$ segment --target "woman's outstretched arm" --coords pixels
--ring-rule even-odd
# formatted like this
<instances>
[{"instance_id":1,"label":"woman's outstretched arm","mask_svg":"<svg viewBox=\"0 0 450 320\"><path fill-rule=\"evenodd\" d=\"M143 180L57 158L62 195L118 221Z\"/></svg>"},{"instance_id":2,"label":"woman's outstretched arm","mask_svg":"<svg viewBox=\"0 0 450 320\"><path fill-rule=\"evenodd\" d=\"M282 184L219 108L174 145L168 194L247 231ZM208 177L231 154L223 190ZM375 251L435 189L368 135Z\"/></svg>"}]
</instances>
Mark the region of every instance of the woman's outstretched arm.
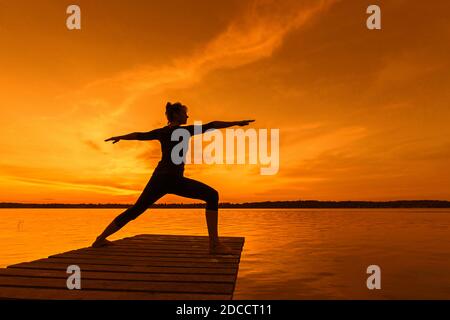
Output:
<instances>
[{"instance_id":1,"label":"woman's outstretched arm","mask_svg":"<svg viewBox=\"0 0 450 320\"><path fill-rule=\"evenodd\" d=\"M204 133L208 130L213 129L219 129L231 127L236 125L241 126L245 126L249 124L250 122L254 122L256 120L244 120L240 121L229 121L231 122L223 121L214 121L201 125L201 128L197 129L196 128L200 127L200 126L195 125L191 125L180 127L187 130L188 130L191 136L202 133Z\"/></svg>"},{"instance_id":2,"label":"woman's outstretched arm","mask_svg":"<svg viewBox=\"0 0 450 320\"><path fill-rule=\"evenodd\" d=\"M243 120L241 121L232 121L228 122L224 121L216 121L210 122L204 125L203 127L204 131L208 130L209 129L219 129L231 127L236 125L239 126L245 126L252 122L256 121L254 120Z\"/></svg>"},{"instance_id":3,"label":"woman's outstretched arm","mask_svg":"<svg viewBox=\"0 0 450 320\"><path fill-rule=\"evenodd\" d=\"M120 136L116 136L106 139L105 142L112 141L113 141L113 145L121 140L142 140L140 141L149 140L155 140L159 138L159 129L156 129L148 132L135 132L125 135Z\"/></svg>"}]
</instances>

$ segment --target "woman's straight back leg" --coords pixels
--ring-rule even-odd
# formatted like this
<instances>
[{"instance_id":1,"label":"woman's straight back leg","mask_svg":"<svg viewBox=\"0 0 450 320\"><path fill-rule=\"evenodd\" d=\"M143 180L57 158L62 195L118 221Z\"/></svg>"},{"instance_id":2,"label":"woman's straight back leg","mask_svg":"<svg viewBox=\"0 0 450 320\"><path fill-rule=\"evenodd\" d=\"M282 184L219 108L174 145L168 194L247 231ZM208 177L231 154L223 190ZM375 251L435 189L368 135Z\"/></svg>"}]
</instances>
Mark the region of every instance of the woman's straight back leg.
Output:
<instances>
[{"instance_id":1,"label":"woman's straight back leg","mask_svg":"<svg viewBox=\"0 0 450 320\"><path fill-rule=\"evenodd\" d=\"M135 204L123 212L113 220L97 238L92 245L94 247L99 247L110 244L110 243L106 238L111 235L118 231L130 221L135 219L146 210L149 206L155 202L160 198L166 194L166 183L159 182L162 179L157 179L152 176L138 199Z\"/></svg>"}]
</instances>

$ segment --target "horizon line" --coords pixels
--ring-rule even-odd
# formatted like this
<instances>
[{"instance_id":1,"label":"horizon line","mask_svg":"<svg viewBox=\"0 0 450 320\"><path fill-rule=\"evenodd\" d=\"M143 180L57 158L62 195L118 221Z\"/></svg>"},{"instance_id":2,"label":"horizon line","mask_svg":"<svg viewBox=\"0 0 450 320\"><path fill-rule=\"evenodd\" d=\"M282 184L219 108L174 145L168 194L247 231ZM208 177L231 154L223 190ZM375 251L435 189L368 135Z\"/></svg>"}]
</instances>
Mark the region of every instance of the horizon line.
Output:
<instances>
[{"instance_id":1,"label":"horizon line","mask_svg":"<svg viewBox=\"0 0 450 320\"><path fill-rule=\"evenodd\" d=\"M274 200L247 202L219 202L219 208L450 208L450 200L404 200L400 199L398 200L384 200L380 201L376 200ZM129 203L59 203L55 202L45 203L4 202L3 202L0 202L0 208L126 208L134 205ZM153 204L148 208L204 208L206 203L157 203Z\"/></svg>"}]
</instances>

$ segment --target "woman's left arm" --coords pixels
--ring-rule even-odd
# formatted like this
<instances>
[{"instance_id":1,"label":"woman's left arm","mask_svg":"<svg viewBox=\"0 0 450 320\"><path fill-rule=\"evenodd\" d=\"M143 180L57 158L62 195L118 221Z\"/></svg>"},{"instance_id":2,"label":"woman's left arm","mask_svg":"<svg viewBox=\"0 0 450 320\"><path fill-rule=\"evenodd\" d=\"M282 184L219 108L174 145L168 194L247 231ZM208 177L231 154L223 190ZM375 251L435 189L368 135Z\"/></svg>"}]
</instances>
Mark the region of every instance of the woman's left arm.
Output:
<instances>
[{"instance_id":1,"label":"woman's left arm","mask_svg":"<svg viewBox=\"0 0 450 320\"><path fill-rule=\"evenodd\" d=\"M231 122L223 121L214 121L207 123L203 125L191 125L180 127L183 129L187 130L191 136L204 133L208 130L217 129L219 129L231 127L236 125L240 126L244 126L250 124L248 123L253 122L256 120L244 120L240 121L229 121Z\"/></svg>"},{"instance_id":2,"label":"woman's left arm","mask_svg":"<svg viewBox=\"0 0 450 320\"><path fill-rule=\"evenodd\" d=\"M203 128L204 130L202 131L205 131L209 129L219 129L226 128L234 126L245 126L252 122L256 121L254 120L243 120L241 121L233 121L229 122L223 121L216 121L210 122L204 125Z\"/></svg>"}]
</instances>

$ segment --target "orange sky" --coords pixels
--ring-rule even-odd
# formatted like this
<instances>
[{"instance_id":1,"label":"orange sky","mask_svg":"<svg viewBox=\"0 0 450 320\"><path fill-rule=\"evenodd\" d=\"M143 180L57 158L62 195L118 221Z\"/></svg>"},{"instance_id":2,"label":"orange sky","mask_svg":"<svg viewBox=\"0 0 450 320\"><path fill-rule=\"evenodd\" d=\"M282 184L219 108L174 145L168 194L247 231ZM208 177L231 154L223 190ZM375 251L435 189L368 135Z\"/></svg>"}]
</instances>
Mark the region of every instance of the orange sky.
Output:
<instances>
[{"instance_id":1,"label":"orange sky","mask_svg":"<svg viewBox=\"0 0 450 320\"><path fill-rule=\"evenodd\" d=\"M146 131L165 125L164 106L166 101L180 101L189 106L190 121L257 119L252 128L280 128L280 170L276 176L261 176L258 165L187 165L185 175L207 183L220 191L220 201L242 202L247 201L308 199L336 200L450 199L450 177L448 166L450 156L449 23L450 1L426 2L400 0L376 1L227 0L101 1L0 1L0 155L0 201L35 202L108 202L129 203L134 201L144 187L159 159L159 142L123 142L113 145L102 142L107 137L137 131ZM376 2L382 7L382 31L370 31L365 27L366 7ZM82 11L82 31L67 31L65 24L67 5L78 3ZM158 202L193 202L176 196L166 196Z\"/></svg>"}]
</instances>

